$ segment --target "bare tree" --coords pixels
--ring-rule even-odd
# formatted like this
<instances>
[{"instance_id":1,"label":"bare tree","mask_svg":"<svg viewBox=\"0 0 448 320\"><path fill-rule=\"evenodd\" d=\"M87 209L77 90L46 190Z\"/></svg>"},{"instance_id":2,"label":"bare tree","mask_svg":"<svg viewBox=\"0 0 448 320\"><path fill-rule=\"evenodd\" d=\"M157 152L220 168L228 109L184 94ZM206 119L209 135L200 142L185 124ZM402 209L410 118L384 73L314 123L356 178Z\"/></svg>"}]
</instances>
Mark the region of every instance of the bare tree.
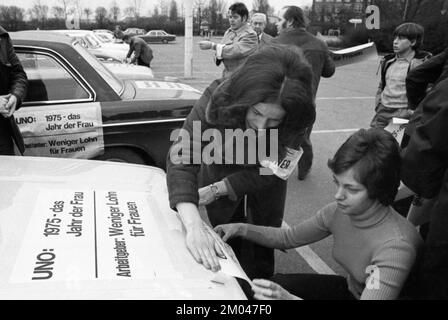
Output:
<instances>
[{"instance_id":1,"label":"bare tree","mask_svg":"<svg viewBox=\"0 0 448 320\"><path fill-rule=\"evenodd\" d=\"M118 21L118 18L121 12L121 10L116 0L114 0L111 5L110 10L109 10L111 18L116 22Z\"/></svg>"},{"instance_id":2,"label":"bare tree","mask_svg":"<svg viewBox=\"0 0 448 320\"><path fill-rule=\"evenodd\" d=\"M59 6L53 6L51 10L51 11L53 15L56 19L65 19L66 17L65 11L63 7Z\"/></svg>"},{"instance_id":3,"label":"bare tree","mask_svg":"<svg viewBox=\"0 0 448 320\"><path fill-rule=\"evenodd\" d=\"M171 21L176 21L178 18L178 13L177 2L175 0L171 0L170 7L170 14L169 16Z\"/></svg>"},{"instance_id":4,"label":"bare tree","mask_svg":"<svg viewBox=\"0 0 448 320\"><path fill-rule=\"evenodd\" d=\"M79 18L80 17L82 16L83 10L82 0L72 0L73 7L72 12L76 14Z\"/></svg>"},{"instance_id":5,"label":"bare tree","mask_svg":"<svg viewBox=\"0 0 448 320\"><path fill-rule=\"evenodd\" d=\"M166 0L159 0L158 3L159 3L160 13L163 16L168 16L169 14L169 2L168 4Z\"/></svg>"},{"instance_id":6,"label":"bare tree","mask_svg":"<svg viewBox=\"0 0 448 320\"><path fill-rule=\"evenodd\" d=\"M48 16L48 13L49 9L47 5L42 4L42 0L35 0L33 6L29 11L29 13L32 19L36 19L39 23L43 23L47 20Z\"/></svg>"},{"instance_id":7,"label":"bare tree","mask_svg":"<svg viewBox=\"0 0 448 320\"><path fill-rule=\"evenodd\" d=\"M97 7L95 11L95 18L97 22L99 28L101 28L104 24L106 22L107 16L107 12L106 8L99 6L101 7Z\"/></svg>"},{"instance_id":8,"label":"bare tree","mask_svg":"<svg viewBox=\"0 0 448 320\"><path fill-rule=\"evenodd\" d=\"M17 31L22 23L24 22L24 18L25 10L16 6L0 6L0 20L2 24L3 27L10 31Z\"/></svg>"},{"instance_id":9,"label":"bare tree","mask_svg":"<svg viewBox=\"0 0 448 320\"><path fill-rule=\"evenodd\" d=\"M269 12L271 9L271 7L268 0L254 0L253 3L253 8L258 12L269 14Z\"/></svg>"},{"instance_id":10,"label":"bare tree","mask_svg":"<svg viewBox=\"0 0 448 320\"><path fill-rule=\"evenodd\" d=\"M58 6L59 8L60 6L63 10L63 14L64 14L63 18L66 19L68 14L69 14L71 8L72 0L57 0Z\"/></svg>"},{"instance_id":11,"label":"bare tree","mask_svg":"<svg viewBox=\"0 0 448 320\"><path fill-rule=\"evenodd\" d=\"M138 19L140 16L142 4L143 3L142 0L129 0L129 7L127 8L128 14L132 13L131 17L132 16L138 20Z\"/></svg>"},{"instance_id":12,"label":"bare tree","mask_svg":"<svg viewBox=\"0 0 448 320\"><path fill-rule=\"evenodd\" d=\"M84 15L85 16L87 21L90 21L90 17L93 13L91 9L89 7L85 7L83 11Z\"/></svg>"}]
</instances>

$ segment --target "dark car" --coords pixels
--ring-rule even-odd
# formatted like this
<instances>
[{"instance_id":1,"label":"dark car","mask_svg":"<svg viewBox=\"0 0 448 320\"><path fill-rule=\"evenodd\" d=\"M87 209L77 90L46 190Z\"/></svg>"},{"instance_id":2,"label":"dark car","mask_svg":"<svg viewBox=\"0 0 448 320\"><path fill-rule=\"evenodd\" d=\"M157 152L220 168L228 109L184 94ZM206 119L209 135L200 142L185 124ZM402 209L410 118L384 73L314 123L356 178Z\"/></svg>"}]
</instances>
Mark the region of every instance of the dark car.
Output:
<instances>
[{"instance_id":1,"label":"dark car","mask_svg":"<svg viewBox=\"0 0 448 320\"><path fill-rule=\"evenodd\" d=\"M119 79L113 74L76 40L65 36L38 31L11 32L14 47L23 65L29 79L29 90L22 107L16 114L16 120L25 139L26 148L25 155L79 158L90 158L153 165L164 169L168 150L172 142L170 140L173 130L180 128L195 102L200 96L200 91L181 83L160 81L126 80Z\"/></svg>"},{"instance_id":2,"label":"dark car","mask_svg":"<svg viewBox=\"0 0 448 320\"><path fill-rule=\"evenodd\" d=\"M171 42L176 40L176 36L171 34L166 33L164 30L150 30L146 35L140 36L139 37L143 39L148 43L160 42L165 43Z\"/></svg>"}]
</instances>

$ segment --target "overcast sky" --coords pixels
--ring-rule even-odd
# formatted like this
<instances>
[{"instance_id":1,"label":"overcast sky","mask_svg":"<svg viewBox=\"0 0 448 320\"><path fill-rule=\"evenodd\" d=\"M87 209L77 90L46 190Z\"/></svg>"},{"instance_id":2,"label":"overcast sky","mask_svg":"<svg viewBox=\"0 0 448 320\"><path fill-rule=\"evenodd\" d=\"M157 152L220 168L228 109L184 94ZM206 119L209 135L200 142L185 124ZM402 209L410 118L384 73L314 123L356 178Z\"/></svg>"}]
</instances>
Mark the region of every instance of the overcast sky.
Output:
<instances>
[{"instance_id":1,"label":"overcast sky","mask_svg":"<svg viewBox=\"0 0 448 320\"><path fill-rule=\"evenodd\" d=\"M274 7L276 12L286 5L292 5L303 6L312 4L312 0L270 0L269 4ZM82 7L89 7L93 9L99 6L103 6L108 10L114 0L80 0ZM0 5L15 5L27 9L31 8L36 1L37 0L0 0ZM142 15L148 14L148 12L153 11L155 5L160 2L157 0L143 0L142 11ZM40 0L41 3L50 7L58 5L59 0ZM116 0L121 9L125 8L130 5L131 0ZM252 8L253 0L241 0L247 5L249 10L253 9ZM238 1L236 0L226 0L228 5ZM176 0L178 4L180 10L180 5L183 0ZM170 3L170 0L166 0L166 2Z\"/></svg>"}]
</instances>

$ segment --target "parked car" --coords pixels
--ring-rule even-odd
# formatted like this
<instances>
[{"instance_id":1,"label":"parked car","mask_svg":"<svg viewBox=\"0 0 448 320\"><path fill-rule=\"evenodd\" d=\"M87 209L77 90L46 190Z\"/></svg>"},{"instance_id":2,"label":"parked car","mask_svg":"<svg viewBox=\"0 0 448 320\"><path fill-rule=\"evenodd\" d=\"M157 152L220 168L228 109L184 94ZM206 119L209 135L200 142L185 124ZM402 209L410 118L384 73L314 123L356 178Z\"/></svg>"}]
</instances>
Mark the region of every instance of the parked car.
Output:
<instances>
[{"instance_id":1,"label":"parked car","mask_svg":"<svg viewBox=\"0 0 448 320\"><path fill-rule=\"evenodd\" d=\"M27 149L25 156L36 150L37 155L99 159L151 165L164 169L167 152L172 143L170 139L173 130L181 127L183 122L201 93L187 84L162 81L144 81L119 79L75 39L59 34L42 31L23 31L11 33L14 48L22 62L29 79L28 93L22 107L16 114L16 120L24 136ZM98 134L96 138L98 155L86 154L81 150L65 153L51 153L51 144L61 148L60 144L75 143L57 136L53 129L63 125L68 127L76 123L75 118L90 115L95 107L99 108L99 116L92 115L97 124ZM43 141L35 141L38 131L48 127L49 131L42 137ZM41 111L45 114L44 120L39 120L36 115ZM66 114L68 109L77 111ZM68 118L75 119L68 124ZM89 125L95 121L86 121ZM58 132L62 137L64 133Z\"/></svg>"},{"instance_id":2,"label":"parked car","mask_svg":"<svg viewBox=\"0 0 448 320\"><path fill-rule=\"evenodd\" d=\"M144 35L146 34L146 30L138 28L127 28L123 33L125 34L123 35L128 35L132 37L135 36L139 36Z\"/></svg>"},{"instance_id":3,"label":"parked car","mask_svg":"<svg viewBox=\"0 0 448 320\"><path fill-rule=\"evenodd\" d=\"M84 46L98 57L105 59L109 57L113 57L117 60L123 61L126 57L130 47L126 44L122 43L107 42L98 37L95 32L86 30L52 30L51 32L63 33L69 36L78 38Z\"/></svg>"},{"instance_id":4,"label":"parked car","mask_svg":"<svg viewBox=\"0 0 448 320\"><path fill-rule=\"evenodd\" d=\"M167 43L176 40L176 36L171 34L166 33L164 30L152 30L150 31L144 35L139 37L143 39L147 42L149 43L154 42L158 42Z\"/></svg>"},{"instance_id":5,"label":"parked car","mask_svg":"<svg viewBox=\"0 0 448 320\"><path fill-rule=\"evenodd\" d=\"M120 39L115 38L114 34L112 31L104 29L96 29L98 30L93 30L96 35L102 40L107 43L122 43L124 42Z\"/></svg>"},{"instance_id":6,"label":"parked car","mask_svg":"<svg viewBox=\"0 0 448 320\"><path fill-rule=\"evenodd\" d=\"M196 262L185 245L185 236L180 219L169 207L165 174L162 170L153 167L87 160L0 156L0 251L2 255L0 262L0 300L58 300L62 299L153 300L242 300L246 297L234 277L239 275L222 272L218 283L215 274ZM237 267L228 254L227 259L219 261ZM232 252L225 246L227 253Z\"/></svg>"}]
</instances>

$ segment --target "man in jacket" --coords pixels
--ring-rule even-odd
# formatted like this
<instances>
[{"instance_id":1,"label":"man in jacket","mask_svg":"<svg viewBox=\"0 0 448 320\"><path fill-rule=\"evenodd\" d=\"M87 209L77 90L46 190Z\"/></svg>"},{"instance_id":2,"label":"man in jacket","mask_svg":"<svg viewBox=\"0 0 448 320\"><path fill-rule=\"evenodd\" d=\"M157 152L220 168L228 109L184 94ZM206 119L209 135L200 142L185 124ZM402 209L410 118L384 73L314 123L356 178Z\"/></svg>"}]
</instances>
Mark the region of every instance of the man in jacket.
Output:
<instances>
[{"instance_id":1,"label":"man in jacket","mask_svg":"<svg viewBox=\"0 0 448 320\"><path fill-rule=\"evenodd\" d=\"M11 125L9 119L20 106L25 97L27 89L27 77L19 60L14 51L11 40L6 30L0 26L0 155L14 155Z\"/></svg>"},{"instance_id":2,"label":"man in jacket","mask_svg":"<svg viewBox=\"0 0 448 320\"><path fill-rule=\"evenodd\" d=\"M135 64L145 66L150 68L150 64L153 58L153 51L146 42L142 39L138 37L131 37L128 35L123 36L123 41L128 44L129 44L130 48L127 55L128 60L134 52L134 56L130 62L131 64Z\"/></svg>"},{"instance_id":3,"label":"man in jacket","mask_svg":"<svg viewBox=\"0 0 448 320\"><path fill-rule=\"evenodd\" d=\"M258 46L258 38L257 34L248 23L249 13L247 8L243 3L237 2L230 6L228 15L229 17L230 29L227 30L219 44L209 41L201 41L199 44L201 50L216 50L216 64L218 65L223 62L225 68L223 72L223 77L228 77L241 65L246 61L248 56L257 50Z\"/></svg>"},{"instance_id":4,"label":"man in jacket","mask_svg":"<svg viewBox=\"0 0 448 320\"><path fill-rule=\"evenodd\" d=\"M333 61L329 50L325 42L319 39L306 31L306 27L305 18L302 9L296 6L285 6L280 13L280 20L277 24L278 36L273 39L272 43L290 45L294 45L302 49L306 58L310 64L313 72L312 90L315 99L321 77L330 78L335 72L335 65ZM299 180L304 180L311 169L313 157L313 151L310 136L313 127L308 127L305 138L301 146L304 152L298 166L299 172L298 176Z\"/></svg>"},{"instance_id":5,"label":"man in jacket","mask_svg":"<svg viewBox=\"0 0 448 320\"><path fill-rule=\"evenodd\" d=\"M435 87L426 97L417 108L421 110L421 118L415 126L409 142L402 155L403 160L401 177L404 184L417 194L426 199L437 199L430 213L429 229L425 244L425 248L419 271L419 282L420 286L418 292L423 299L448 299L448 293L448 125L448 78L438 83Z\"/></svg>"}]
</instances>

